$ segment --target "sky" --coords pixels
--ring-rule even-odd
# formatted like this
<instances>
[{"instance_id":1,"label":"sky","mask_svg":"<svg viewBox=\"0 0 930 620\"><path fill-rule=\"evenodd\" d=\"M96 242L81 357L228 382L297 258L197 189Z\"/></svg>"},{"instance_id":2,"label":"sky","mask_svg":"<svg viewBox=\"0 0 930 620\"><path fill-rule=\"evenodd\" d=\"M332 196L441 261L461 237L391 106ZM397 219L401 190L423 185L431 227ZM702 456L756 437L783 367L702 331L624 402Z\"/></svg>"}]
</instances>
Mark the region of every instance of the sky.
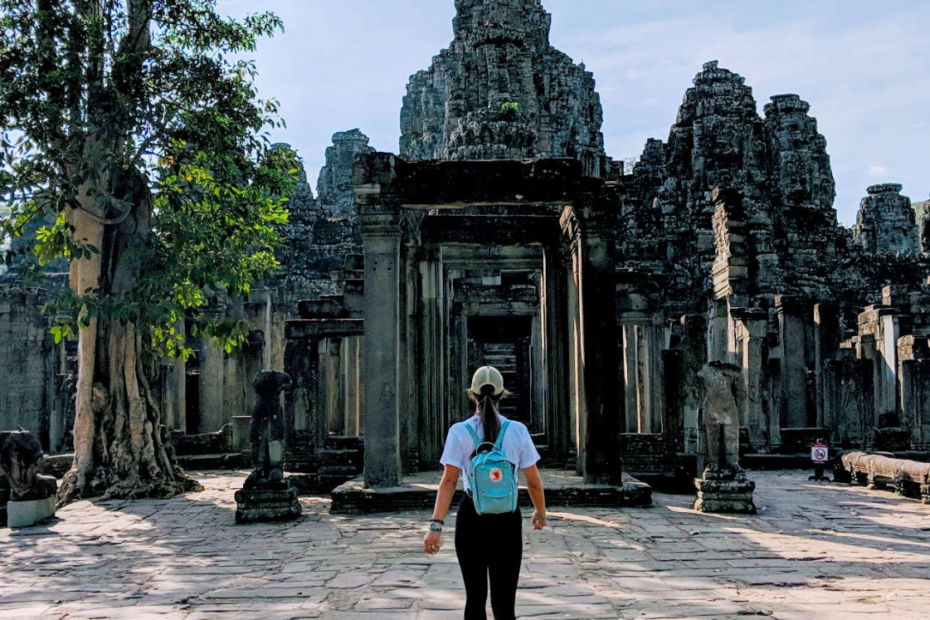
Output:
<instances>
[{"instance_id":1,"label":"sky","mask_svg":"<svg viewBox=\"0 0 930 620\"><path fill-rule=\"evenodd\" d=\"M861 199L870 185L895 181L914 202L930 197L930 0L676 0L543 0L544 7L553 15L552 44L594 73L604 110L607 155L619 160L639 156L647 137L666 139L684 94L704 62L713 60L746 78L761 111L772 95L795 92L808 101L826 139L837 183L837 209L841 223L853 226ZM429 66L434 55L451 43L454 0L227 0L219 8L236 18L260 10L272 10L284 20L286 32L263 42L251 57L257 62L259 95L279 100L288 129L274 132L273 139L293 145L304 159L313 185L333 133L358 127L371 138L371 145L381 151L398 152L400 107L410 75Z\"/></svg>"}]
</instances>

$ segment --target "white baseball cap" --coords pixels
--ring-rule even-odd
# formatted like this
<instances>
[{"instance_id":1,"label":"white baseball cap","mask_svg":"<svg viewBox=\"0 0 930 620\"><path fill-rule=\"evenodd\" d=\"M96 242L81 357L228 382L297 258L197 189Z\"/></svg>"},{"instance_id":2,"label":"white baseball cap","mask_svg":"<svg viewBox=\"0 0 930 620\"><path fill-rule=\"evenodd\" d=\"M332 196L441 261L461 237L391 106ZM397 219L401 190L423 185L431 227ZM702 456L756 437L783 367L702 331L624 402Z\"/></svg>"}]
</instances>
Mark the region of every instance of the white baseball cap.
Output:
<instances>
[{"instance_id":1,"label":"white baseball cap","mask_svg":"<svg viewBox=\"0 0 930 620\"><path fill-rule=\"evenodd\" d=\"M485 366L477 370L472 381L471 391L476 394L480 394L483 387L490 384L494 389L493 393L496 397L504 393L504 381L500 372L495 368L489 366Z\"/></svg>"}]
</instances>

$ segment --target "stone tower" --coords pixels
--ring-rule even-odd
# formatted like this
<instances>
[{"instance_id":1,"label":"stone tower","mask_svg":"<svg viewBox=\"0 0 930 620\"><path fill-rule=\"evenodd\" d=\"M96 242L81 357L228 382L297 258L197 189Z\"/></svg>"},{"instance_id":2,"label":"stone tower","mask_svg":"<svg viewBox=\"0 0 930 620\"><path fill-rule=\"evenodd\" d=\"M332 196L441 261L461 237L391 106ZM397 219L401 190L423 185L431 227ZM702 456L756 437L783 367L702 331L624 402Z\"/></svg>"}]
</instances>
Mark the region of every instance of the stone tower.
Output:
<instances>
[{"instance_id":1,"label":"stone tower","mask_svg":"<svg viewBox=\"0 0 930 620\"><path fill-rule=\"evenodd\" d=\"M317 194L325 214L329 217L354 218L357 214L356 202L352 177L353 162L359 154L374 152L375 149L369 146L369 138L357 128L348 131L336 133L333 137L333 145L327 148L325 153L326 165L321 169L317 185Z\"/></svg>"},{"instance_id":2,"label":"stone tower","mask_svg":"<svg viewBox=\"0 0 930 620\"><path fill-rule=\"evenodd\" d=\"M537 0L456 0L457 15L453 22L454 39L449 48L440 52L429 69L411 76L401 114L400 155L408 161L431 159L460 160L502 159L523 159L539 157L569 157L582 161L586 175L602 177L611 172L601 131L603 114L593 75L549 44L551 17Z\"/></svg>"},{"instance_id":3,"label":"stone tower","mask_svg":"<svg viewBox=\"0 0 930 620\"><path fill-rule=\"evenodd\" d=\"M920 243L915 211L907 197L900 195L903 186L896 184L880 184L868 188L869 196L862 200L854 232L855 240L865 251L875 254L895 253L900 254L918 253L920 249Z\"/></svg>"}]
</instances>

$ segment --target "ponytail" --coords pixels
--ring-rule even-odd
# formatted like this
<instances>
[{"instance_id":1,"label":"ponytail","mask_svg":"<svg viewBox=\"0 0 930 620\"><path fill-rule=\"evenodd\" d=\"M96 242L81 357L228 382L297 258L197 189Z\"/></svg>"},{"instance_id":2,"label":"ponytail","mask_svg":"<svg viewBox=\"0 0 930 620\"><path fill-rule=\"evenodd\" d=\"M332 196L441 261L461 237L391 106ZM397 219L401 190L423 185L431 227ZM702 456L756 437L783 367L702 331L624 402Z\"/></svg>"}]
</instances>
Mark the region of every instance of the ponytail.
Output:
<instances>
[{"instance_id":1,"label":"ponytail","mask_svg":"<svg viewBox=\"0 0 930 620\"><path fill-rule=\"evenodd\" d=\"M495 443L501 428L501 423L498 416L500 402L507 392L498 395L494 395L494 388L488 384L482 387L480 394L469 390L469 396L476 406L476 413L481 419L484 430L484 442Z\"/></svg>"}]
</instances>

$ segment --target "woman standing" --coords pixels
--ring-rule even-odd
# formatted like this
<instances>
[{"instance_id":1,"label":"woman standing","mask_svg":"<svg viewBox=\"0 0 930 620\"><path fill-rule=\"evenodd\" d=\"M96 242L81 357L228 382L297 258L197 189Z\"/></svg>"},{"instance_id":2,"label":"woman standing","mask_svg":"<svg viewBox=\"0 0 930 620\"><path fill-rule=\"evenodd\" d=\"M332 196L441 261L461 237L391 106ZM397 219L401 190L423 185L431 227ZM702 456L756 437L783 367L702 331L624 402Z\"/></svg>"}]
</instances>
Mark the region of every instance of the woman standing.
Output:
<instances>
[{"instance_id":1,"label":"woman standing","mask_svg":"<svg viewBox=\"0 0 930 620\"><path fill-rule=\"evenodd\" d=\"M507 395L501 373L492 367L483 367L475 373L469 394L476 407L475 415L468 420L454 425L449 432L441 462L445 467L428 533L423 541L426 553L432 555L439 551L442 530L461 472L465 472L465 493L456 517L455 546L466 590L465 620L486 620L486 603L490 581L491 603L495 620L515 620L515 599L523 555L522 515L518 508L511 513L478 515L470 493L469 477L473 458L479 444L496 442L506 419L498 413L500 401ZM510 421L499 447L514 469L523 470L535 511L532 519L534 530L542 530L547 523L542 482L536 465L540 458L527 428L522 423Z\"/></svg>"}]
</instances>

